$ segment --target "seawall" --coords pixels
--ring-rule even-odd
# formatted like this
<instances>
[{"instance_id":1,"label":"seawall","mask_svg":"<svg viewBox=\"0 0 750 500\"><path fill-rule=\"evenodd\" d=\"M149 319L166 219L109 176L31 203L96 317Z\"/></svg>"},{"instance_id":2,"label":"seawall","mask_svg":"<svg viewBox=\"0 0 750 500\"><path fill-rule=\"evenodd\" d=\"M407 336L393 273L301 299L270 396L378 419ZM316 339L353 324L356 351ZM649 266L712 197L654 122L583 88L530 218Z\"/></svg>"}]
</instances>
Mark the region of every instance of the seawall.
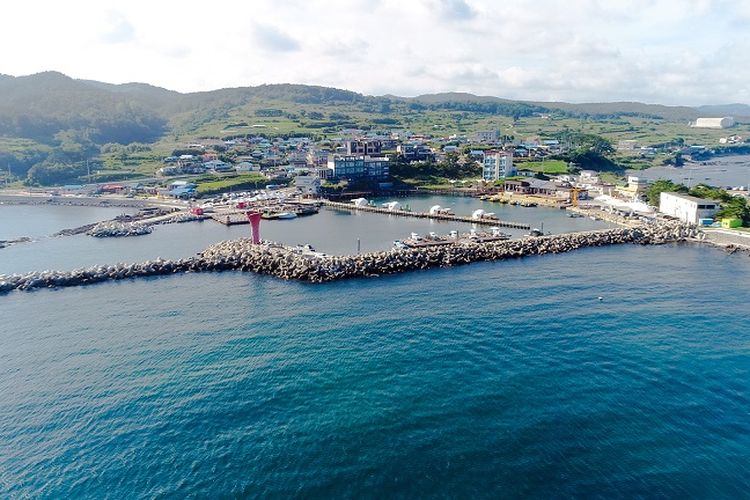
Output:
<instances>
[{"instance_id":1,"label":"seawall","mask_svg":"<svg viewBox=\"0 0 750 500\"><path fill-rule=\"evenodd\" d=\"M271 243L255 245L248 239L229 240L212 245L196 256L175 260L158 260L135 264L118 264L107 266L96 266L67 272L47 271L6 276L0 275L0 294L16 290L76 286L106 281L189 272L201 272L230 270L255 272L284 279L320 283L352 278L377 276L436 267L447 267L469 263L566 252L582 248L623 244L660 244L684 241L698 237L699 231L692 226L670 223L627 228L621 228L483 243L460 243L444 246L386 251L346 256L331 256L307 252L294 248Z\"/></svg>"}]
</instances>

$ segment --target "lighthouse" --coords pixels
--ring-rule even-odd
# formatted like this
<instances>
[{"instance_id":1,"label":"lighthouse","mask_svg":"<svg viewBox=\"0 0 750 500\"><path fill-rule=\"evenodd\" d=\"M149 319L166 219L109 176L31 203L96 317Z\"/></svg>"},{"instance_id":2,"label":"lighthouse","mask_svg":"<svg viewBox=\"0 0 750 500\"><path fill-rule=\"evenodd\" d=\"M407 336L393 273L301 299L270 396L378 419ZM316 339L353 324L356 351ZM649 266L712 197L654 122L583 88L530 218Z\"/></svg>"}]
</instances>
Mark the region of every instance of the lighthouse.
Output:
<instances>
[{"instance_id":1,"label":"lighthouse","mask_svg":"<svg viewBox=\"0 0 750 500\"><path fill-rule=\"evenodd\" d=\"M248 219L251 226L251 235L253 244L259 244L261 240L260 239L260 229L261 213L257 212L247 212L246 215Z\"/></svg>"}]
</instances>

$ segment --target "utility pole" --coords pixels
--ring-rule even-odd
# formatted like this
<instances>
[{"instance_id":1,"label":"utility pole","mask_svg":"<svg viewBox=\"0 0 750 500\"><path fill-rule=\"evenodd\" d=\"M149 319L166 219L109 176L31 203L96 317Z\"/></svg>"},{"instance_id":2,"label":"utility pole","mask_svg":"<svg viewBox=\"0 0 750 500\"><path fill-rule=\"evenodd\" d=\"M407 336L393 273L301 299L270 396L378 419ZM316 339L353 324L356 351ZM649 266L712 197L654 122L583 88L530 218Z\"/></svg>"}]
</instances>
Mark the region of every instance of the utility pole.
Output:
<instances>
[{"instance_id":1,"label":"utility pole","mask_svg":"<svg viewBox=\"0 0 750 500\"><path fill-rule=\"evenodd\" d=\"M89 185L91 182L91 174L90 170L89 161L87 158L86 160L87 176Z\"/></svg>"}]
</instances>

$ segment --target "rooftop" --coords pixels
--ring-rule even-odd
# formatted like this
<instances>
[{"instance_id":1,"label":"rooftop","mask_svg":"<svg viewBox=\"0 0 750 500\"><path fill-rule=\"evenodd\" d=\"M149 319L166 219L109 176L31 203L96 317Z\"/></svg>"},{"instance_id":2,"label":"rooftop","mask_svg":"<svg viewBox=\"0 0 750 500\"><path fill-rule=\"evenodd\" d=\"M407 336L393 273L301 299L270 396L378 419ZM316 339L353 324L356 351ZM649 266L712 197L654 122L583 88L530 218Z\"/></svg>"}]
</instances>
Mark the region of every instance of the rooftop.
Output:
<instances>
[{"instance_id":1,"label":"rooftop","mask_svg":"<svg viewBox=\"0 0 750 500\"><path fill-rule=\"evenodd\" d=\"M702 203L709 202L718 204L721 203L720 200L706 199L701 198L689 195L683 193L673 192L663 192L663 194L666 194L683 199L697 203Z\"/></svg>"}]
</instances>

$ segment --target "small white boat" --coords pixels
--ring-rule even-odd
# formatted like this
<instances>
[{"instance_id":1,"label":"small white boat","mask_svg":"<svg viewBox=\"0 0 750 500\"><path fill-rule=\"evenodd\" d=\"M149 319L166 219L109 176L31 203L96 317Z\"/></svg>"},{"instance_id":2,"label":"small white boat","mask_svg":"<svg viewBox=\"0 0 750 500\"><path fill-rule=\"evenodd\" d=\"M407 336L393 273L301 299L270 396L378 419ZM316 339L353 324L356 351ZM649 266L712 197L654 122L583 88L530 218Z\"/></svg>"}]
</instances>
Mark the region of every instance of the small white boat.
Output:
<instances>
[{"instance_id":1,"label":"small white boat","mask_svg":"<svg viewBox=\"0 0 750 500\"><path fill-rule=\"evenodd\" d=\"M279 212L275 217L276 219L285 220L297 218L297 214L293 212Z\"/></svg>"}]
</instances>

